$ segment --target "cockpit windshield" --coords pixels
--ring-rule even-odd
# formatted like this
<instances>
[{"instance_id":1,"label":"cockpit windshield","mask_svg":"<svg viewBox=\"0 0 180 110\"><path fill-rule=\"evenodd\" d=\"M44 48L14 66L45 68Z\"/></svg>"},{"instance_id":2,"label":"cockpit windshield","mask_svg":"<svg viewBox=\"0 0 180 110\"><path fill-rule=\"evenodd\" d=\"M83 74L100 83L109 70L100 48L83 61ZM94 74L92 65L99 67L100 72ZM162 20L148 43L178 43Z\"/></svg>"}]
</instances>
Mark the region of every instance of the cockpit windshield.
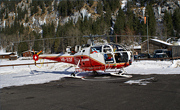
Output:
<instances>
[{"instance_id":1,"label":"cockpit windshield","mask_svg":"<svg viewBox=\"0 0 180 110\"><path fill-rule=\"evenodd\" d=\"M91 49L92 53L94 51L98 52L102 52L102 46L94 46L96 47L92 47Z\"/></svg>"},{"instance_id":2,"label":"cockpit windshield","mask_svg":"<svg viewBox=\"0 0 180 110\"><path fill-rule=\"evenodd\" d=\"M104 45L103 50L103 52L106 52L104 53L108 52L112 52L112 47L111 49L110 45Z\"/></svg>"},{"instance_id":3,"label":"cockpit windshield","mask_svg":"<svg viewBox=\"0 0 180 110\"><path fill-rule=\"evenodd\" d=\"M126 51L123 47L123 46L115 44L110 44L112 47L114 52L121 51Z\"/></svg>"},{"instance_id":4,"label":"cockpit windshield","mask_svg":"<svg viewBox=\"0 0 180 110\"><path fill-rule=\"evenodd\" d=\"M109 45L95 46L91 47L91 51L93 52L94 51L98 53L101 52L105 53L109 52L107 53L113 52L126 51L121 45L113 44L109 44Z\"/></svg>"}]
</instances>

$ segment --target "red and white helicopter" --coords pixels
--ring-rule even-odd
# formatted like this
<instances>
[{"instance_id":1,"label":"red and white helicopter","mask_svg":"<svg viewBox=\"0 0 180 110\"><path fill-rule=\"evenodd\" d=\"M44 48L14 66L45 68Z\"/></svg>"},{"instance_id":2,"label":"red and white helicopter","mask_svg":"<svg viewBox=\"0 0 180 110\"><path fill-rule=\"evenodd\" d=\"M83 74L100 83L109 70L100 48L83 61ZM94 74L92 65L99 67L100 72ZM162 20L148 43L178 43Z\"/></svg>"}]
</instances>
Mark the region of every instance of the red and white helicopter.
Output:
<instances>
[{"instance_id":1,"label":"red and white helicopter","mask_svg":"<svg viewBox=\"0 0 180 110\"><path fill-rule=\"evenodd\" d=\"M118 44L110 43L109 43L105 40L101 40L101 43L96 40L96 41L91 42L91 40L88 40L89 43L85 46L82 46L82 47L78 45L73 48L69 47L66 48L66 53L62 55L58 54L48 55L40 55L39 56L40 52L34 55L33 58L36 62L39 59L44 59L53 60L59 62L63 62L72 64L77 65L77 68L75 68L75 72L70 75L75 77L78 73L85 71L91 71L95 74L98 74L97 71L102 71L106 72L110 70L110 74L112 75L126 77L133 77L130 75L125 74L128 73L123 69L126 67L132 64L132 53L131 51L127 51L124 47Z\"/></svg>"}]
</instances>

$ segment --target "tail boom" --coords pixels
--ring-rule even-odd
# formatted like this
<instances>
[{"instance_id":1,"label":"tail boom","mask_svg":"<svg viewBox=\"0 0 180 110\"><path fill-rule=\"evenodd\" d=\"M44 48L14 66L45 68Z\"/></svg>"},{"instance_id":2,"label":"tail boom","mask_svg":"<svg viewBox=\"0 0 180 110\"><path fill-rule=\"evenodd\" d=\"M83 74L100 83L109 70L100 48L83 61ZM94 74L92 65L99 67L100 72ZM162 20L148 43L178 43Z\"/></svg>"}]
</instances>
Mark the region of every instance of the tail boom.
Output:
<instances>
[{"instance_id":1,"label":"tail boom","mask_svg":"<svg viewBox=\"0 0 180 110\"><path fill-rule=\"evenodd\" d=\"M74 56L39 56L39 59L44 59L51 60L59 62L70 63L71 64L75 64L74 60Z\"/></svg>"}]
</instances>

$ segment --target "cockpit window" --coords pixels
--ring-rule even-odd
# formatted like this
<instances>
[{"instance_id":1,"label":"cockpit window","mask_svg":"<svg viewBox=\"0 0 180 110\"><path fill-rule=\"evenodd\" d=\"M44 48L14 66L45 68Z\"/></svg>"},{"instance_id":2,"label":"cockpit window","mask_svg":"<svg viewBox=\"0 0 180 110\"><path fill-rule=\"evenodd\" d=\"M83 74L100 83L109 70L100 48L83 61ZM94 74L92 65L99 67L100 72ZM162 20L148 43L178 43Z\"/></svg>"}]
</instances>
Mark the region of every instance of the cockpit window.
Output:
<instances>
[{"instance_id":1,"label":"cockpit window","mask_svg":"<svg viewBox=\"0 0 180 110\"><path fill-rule=\"evenodd\" d=\"M102 52L102 46L98 46L96 47L92 47L91 49L92 53L94 51L98 52Z\"/></svg>"},{"instance_id":2,"label":"cockpit window","mask_svg":"<svg viewBox=\"0 0 180 110\"><path fill-rule=\"evenodd\" d=\"M113 51L115 52L120 51L126 51L121 45L113 44L110 45L113 47Z\"/></svg>"},{"instance_id":3,"label":"cockpit window","mask_svg":"<svg viewBox=\"0 0 180 110\"><path fill-rule=\"evenodd\" d=\"M104 53L108 52L112 52L111 47L109 45L105 45L103 49L103 52L106 52Z\"/></svg>"},{"instance_id":4,"label":"cockpit window","mask_svg":"<svg viewBox=\"0 0 180 110\"><path fill-rule=\"evenodd\" d=\"M117 51L125 51L121 46L117 45L117 47L116 45Z\"/></svg>"}]
</instances>

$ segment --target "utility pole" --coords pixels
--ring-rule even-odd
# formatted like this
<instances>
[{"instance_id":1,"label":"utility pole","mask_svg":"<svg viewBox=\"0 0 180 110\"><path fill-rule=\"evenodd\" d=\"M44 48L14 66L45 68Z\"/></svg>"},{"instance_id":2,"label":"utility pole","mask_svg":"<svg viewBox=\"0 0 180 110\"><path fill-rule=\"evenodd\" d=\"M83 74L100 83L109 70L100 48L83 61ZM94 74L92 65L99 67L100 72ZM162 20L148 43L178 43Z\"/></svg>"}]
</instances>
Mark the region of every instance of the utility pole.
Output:
<instances>
[{"instance_id":1,"label":"utility pole","mask_svg":"<svg viewBox=\"0 0 180 110\"><path fill-rule=\"evenodd\" d=\"M148 30L148 14L147 17L147 43L148 53L149 55L149 43Z\"/></svg>"},{"instance_id":2,"label":"utility pole","mask_svg":"<svg viewBox=\"0 0 180 110\"><path fill-rule=\"evenodd\" d=\"M146 13L146 16L144 18L144 22L147 26L147 49L149 55L149 42L148 29L148 15Z\"/></svg>"}]
</instances>

